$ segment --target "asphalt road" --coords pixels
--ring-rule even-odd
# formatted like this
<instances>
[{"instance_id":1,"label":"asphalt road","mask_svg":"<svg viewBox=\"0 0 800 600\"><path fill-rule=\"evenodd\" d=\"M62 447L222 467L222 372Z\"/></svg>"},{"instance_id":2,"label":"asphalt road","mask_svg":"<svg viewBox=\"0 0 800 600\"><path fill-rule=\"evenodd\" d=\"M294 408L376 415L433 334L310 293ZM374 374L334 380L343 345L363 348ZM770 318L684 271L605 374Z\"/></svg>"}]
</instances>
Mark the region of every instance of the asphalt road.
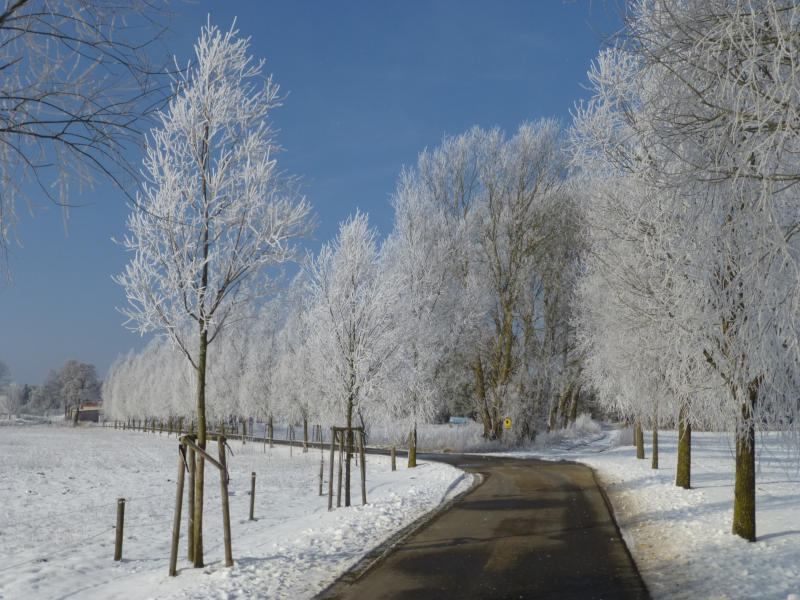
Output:
<instances>
[{"instance_id":1,"label":"asphalt road","mask_svg":"<svg viewBox=\"0 0 800 600\"><path fill-rule=\"evenodd\" d=\"M485 599L648 599L649 595L627 550L591 470L583 465L494 457L437 455L425 457L446 462L483 476L484 482L460 498L452 506L396 546L389 554L352 583L353 575L345 576L322 594L319 598L368 600Z\"/></svg>"}]
</instances>

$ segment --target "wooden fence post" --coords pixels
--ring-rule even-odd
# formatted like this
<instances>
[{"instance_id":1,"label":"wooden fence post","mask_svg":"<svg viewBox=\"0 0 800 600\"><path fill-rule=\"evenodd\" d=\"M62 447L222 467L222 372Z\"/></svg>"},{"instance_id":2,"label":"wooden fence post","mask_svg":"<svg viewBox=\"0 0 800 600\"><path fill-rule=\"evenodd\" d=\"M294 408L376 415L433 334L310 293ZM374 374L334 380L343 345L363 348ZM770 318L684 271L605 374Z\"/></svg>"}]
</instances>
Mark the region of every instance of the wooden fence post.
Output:
<instances>
[{"instance_id":1,"label":"wooden fence post","mask_svg":"<svg viewBox=\"0 0 800 600\"><path fill-rule=\"evenodd\" d=\"M250 507L249 520L254 520L254 502L255 494L256 476L256 472L251 472L251 490Z\"/></svg>"},{"instance_id":2,"label":"wooden fence post","mask_svg":"<svg viewBox=\"0 0 800 600\"><path fill-rule=\"evenodd\" d=\"M271 450L274 446L273 439L274 430L273 417L271 413L269 416L268 424L268 428L269 444Z\"/></svg>"},{"instance_id":3,"label":"wooden fence post","mask_svg":"<svg viewBox=\"0 0 800 600\"><path fill-rule=\"evenodd\" d=\"M119 562L122 558L123 533L124 525L124 520L125 498L119 498L117 504L116 538L115 543L115 549L114 560Z\"/></svg>"},{"instance_id":4,"label":"wooden fence post","mask_svg":"<svg viewBox=\"0 0 800 600\"><path fill-rule=\"evenodd\" d=\"M181 445L179 453L179 469L177 487L175 510L173 525L172 545L171 550L169 572L169 576L176 576L177 572L176 567L179 541L181 514L182 506L185 470L186 466L184 463L184 453L187 446Z\"/></svg>"},{"instance_id":5,"label":"wooden fence post","mask_svg":"<svg viewBox=\"0 0 800 600\"><path fill-rule=\"evenodd\" d=\"M323 496L323 484L324 462L324 447L320 442L321 456L320 462L319 481L319 496Z\"/></svg>"},{"instance_id":6,"label":"wooden fence post","mask_svg":"<svg viewBox=\"0 0 800 600\"><path fill-rule=\"evenodd\" d=\"M222 467L220 471L223 521L225 554L225 566L229 567L233 566L232 552L231 547L231 535L229 509L228 488L228 476L226 464L225 447L225 438L222 436L218 436L219 462Z\"/></svg>"},{"instance_id":7,"label":"wooden fence post","mask_svg":"<svg viewBox=\"0 0 800 600\"><path fill-rule=\"evenodd\" d=\"M364 433L363 428L360 432L359 439L360 466L361 474L362 504L367 504L366 493L366 484L365 480L366 474L365 455L364 440Z\"/></svg>"}]
</instances>

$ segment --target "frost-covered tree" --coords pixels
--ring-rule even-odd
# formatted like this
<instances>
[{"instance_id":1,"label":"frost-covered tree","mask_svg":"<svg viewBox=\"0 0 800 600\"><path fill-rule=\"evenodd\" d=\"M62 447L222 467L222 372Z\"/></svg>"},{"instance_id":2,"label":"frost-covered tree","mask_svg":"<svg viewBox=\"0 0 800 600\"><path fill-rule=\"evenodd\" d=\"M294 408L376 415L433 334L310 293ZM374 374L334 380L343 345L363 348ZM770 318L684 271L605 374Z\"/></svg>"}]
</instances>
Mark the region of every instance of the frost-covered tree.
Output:
<instances>
[{"instance_id":1,"label":"frost-covered tree","mask_svg":"<svg viewBox=\"0 0 800 600\"><path fill-rule=\"evenodd\" d=\"M578 113L586 147L647 191L639 201L648 229L643 233L629 227L630 234L649 245L663 270L652 326L662 330L670 354L663 373L669 390L680 396L685 411L687 396L697 396L688 405L694 418L735 431L737 475L735 489L733 532L752 541L755 537L755 430L758 423L787 428L797 422L797 367L798 245L794 182L798 181L797 137L798 107L789 100L798 93L797 25L800 8L796 3L777 0L731 1L644 0L631 3L625 35L619 46L601 55L592 76L596 96L585 112ZM692 374L707 374L704 382Z\"/></svg>"},{"instance_id":2,"label":"frost-covered tree","mask_svg":"<svg viewBox=\"0 0 800 600\"><path fill-rule=\"evenodd\" d=\"M420 195L439 209L446 224L441 234L444 241L451 280L458 287L461 304L452 315L458 325L460 343L470 347L469 365L475 381L474 410L483 423L486 437L500 437L503 419L513 413L520 437L536 435L538 413L535 377L544 382L553 377L544 375L558 346L563 347L564 333L558 333L559 344L545 334L544 306L548 308L551 326L558 322L570 329L569 319L555 316L568 308L569 293L556 293L553 284L566 282L551 276L568 255L557 249L563 239L573 239L574 225L564 226L574 212L570 207L566 181L566 164L558 125L551 120L522 125L513 137L508 138L498 129L487 131L475 128L460 136L444 139L439 148L421 153L416 168ZM565 274L572 270L568 265L561 264Z\"/></svg>"},{"instance_id":3,"label":"frost-covered tree","mask_svg":"<svg viewBox=\"0 0 800 600\"><path fill-rule=\"evenodd\" d=\"M309 340L317 367L318 385L332 420L342 423L348 428L369 419L371 414L379 414L384 410L378 403L377 386L395 348L392 333L396 324L390 310L397 292L390 278L383 278L378 268L379 256L375 230L370 228L366 214L358 212L340 225L338 236L331 242L323 245L318 255L306 264L308 328ZM345 505L350 503L350 466L354 439L348 435L346 464Z\"/></svg>"},{"instance_id":4,"label":"frost-covered tree","mask_svg":"<svg viewBox=\"0 0 800 600\"><path fill-rule=\"evenodd\" d=\"M179 76L169 108L159 114L160 126L150 131L144 162L146 182L136 210L128 218L129 233L122 244L134 254L124 273L115 278L125 288L130 305L123 310L133 328L141 332L158 330L170 336L194 368L197 378L198 445L206 447L206 378L209 346L226 326L242 316L252 302L271 288L266 268L294 258L293 240L307 231L309 207L279 173L275 157L278 148L268 118L272 109L279 105L278 86L262 75L263 61L254 62L248 55L248 39L237 39L234 28L224 33L211 24L203 28L195 47L196 62ZM196 474L195 566L203 566L201 526L202 522L204 463L201 457Z\"/></svg>"},{"instance_id":5,"label":"frost-covered tree","mask_svg":"<svg viewBox=\"0 0 800 600\"><path fill-rule=\"evenodd\" d=\"M451 247L445 234L447 226L441 207L425 198L425 189L417 174L410 171L403 171L393 201L395 213L393 230L385 244L381 264L382 271L392 278L398 292L394 299L392 308L396 321L403 325L395 329L396 349L391 358L391 366L385 393L392 406L392 417L409 422L410 429L408 467L416 467L417 424L432 421L438 406L437 376L448 354L446 349L454 347L456 328L453 318L458 301L449 268Z\"/></svg>"},{"instance_id":6,"label":"frost-covered tree","mask_svg":"<svg viewBox=\"0 0 800 600\"><path fill-rule=\"evenodd\" d=\"M71 359L64 363L58 373L59 390L62 404L66 411L79 408L83 404L89 402L98 402L100 398L100 389L101 383L97 378L95 365Z\"/></svg>"}]
</instances>

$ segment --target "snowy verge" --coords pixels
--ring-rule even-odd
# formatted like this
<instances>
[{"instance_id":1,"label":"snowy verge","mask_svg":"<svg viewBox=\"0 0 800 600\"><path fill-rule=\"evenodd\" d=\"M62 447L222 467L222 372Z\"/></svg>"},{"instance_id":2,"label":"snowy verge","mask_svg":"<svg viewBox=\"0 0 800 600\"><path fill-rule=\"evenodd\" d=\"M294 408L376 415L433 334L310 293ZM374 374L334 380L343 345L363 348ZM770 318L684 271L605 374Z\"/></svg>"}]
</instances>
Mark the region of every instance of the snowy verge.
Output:
<instances>
[{"instance_id":1,"label":"snowy verge","mask_svg":"<svg viewBox=\"0 0 800 600\"><path fill-rule=\"evenodd\" d=\"M367 456L367 504L327 511L327 496L318 496L320 451L306 453L280 445L270 450L261 444L232 442L230 502L235 567L224 568L219 486L215 471L207 466L204 535L206 569L191 569L186 558L185 515L182 527L177 578L167 576L178 462L176 437L90 427L29 426L4 428L0 440L0 597L9 600L16 598L228 598L311 598L386 539L472 485L472 476L446 465L421 461L416 469L391 470L388 456ZM116 508L118 497L126 498L123 561L113 562ZM248 521L250 472L256 472L256 521ZM359 471L354 470L353 503L360 504ZM325 478L329 470L325 453Z\"/></svg>"},{"instance_id":2,"label":"snowy verge","mask_svg":"<svg viewBox=\"0 0 800 600\"><path fill-rule=\"evenodd\" d=\"M652 445L646 444L647 460L636 460L635 448L623 442L628 432L605 427L600 435L566 436L556 446L507 453L511 456L576 461L592 466L607 493L626 543L654 600L710 599L717 600L800 600L800 475L797 457L782 446L777 436L764 435L758 448L757 497L757 542L749 543L730 533L733 501L734 460L729 438L726 434L695 432L692 439L692 490L675 487L677 439L676 432L659 432L659 470L651 469Z\"/></svg>"}]
</instances>

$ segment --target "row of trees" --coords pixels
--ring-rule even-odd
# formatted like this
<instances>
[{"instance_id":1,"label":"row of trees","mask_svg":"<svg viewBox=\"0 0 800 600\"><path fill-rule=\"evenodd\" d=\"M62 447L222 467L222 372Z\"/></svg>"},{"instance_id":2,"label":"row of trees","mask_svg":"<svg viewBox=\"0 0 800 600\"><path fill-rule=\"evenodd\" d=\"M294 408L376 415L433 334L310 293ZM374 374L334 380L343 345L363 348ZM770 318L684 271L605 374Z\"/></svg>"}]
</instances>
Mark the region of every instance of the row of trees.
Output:
<instances>
[{"instance_id":1,"label":"row of trees","mask_svg":"<svg viewBox=\"0 0 800 600\"><path fill-rule=\"evenodd\" d=\"M473 129L463 135L445 139L441 147L421 154L417 166L402 173L393 200L396 224L382 245L362 212L342 223L337 237L304 261L300 272L274 301L241 311L214 332L214 350L206 357L206 413L216 418L235 415L348 425L401 424L413 448L416 442L416 424L455 414L473 414L484 423L486 437L501 437L503 417L514 419L513 437L530 439L547 426L551 405L557 407L567 389L577 389L578 367L569 310L582 244L576 191L565 174L566 164L559 126L551 121L523 125L511 139L498 130ZM184 364L178 355L188 343L176 346L157 339L140 354L130 354L111 368L104 390L107 416L190 416L195 404L188 394L194 363ZM175 327L171 335L191 335L191 329Z\"/></svg>"},{"instance_id":2,"label":"row of trees","mask_svg":"<svg viewBox=\"0 0 800 600\"><path fill-rule=\"evenodd\" d=\"M566 372L570 330L566 314L578 239L576 231L557 124L546 121L524 126L509 140L498 130L474 130L446 141L434 152L421 154L417 167L402 175L395 199L398 226L380 248L365 215L357 214L341 225L338 237L306 261L280 309L258 308L274 286L269 268L295 258L295 241L310 230L309 206L274 160L278 148L267 118L280 103L278 86L262 76L263 62L254 62L247 54L248 42L208 24L195 45L196 63L180 75L173 98L148 137L143 191L128 221L129 235L121 242L134 256L117 281L125 288L130 304L124 311L136 331L162 331L189 363L181 367L156 356L171 352L156 342L140 357L131 356L113 369L106 383L106 415L184 413L183 395L170 394L189 369L195 380L198 444L205 448L208 411L253 416L281 404L285 413L325 415L330 423L401 419L410 432L413 464L417 421L430 420L448 387L460 384L483 422L487 437L500 437L502 418L513 412L523 435L532 436L545 409L526 398L536 390L549 390ZM132 393L134 387L156 376L135 371L148 363L163 376L164 386L150 386L147 395L164 394L174 402L160 408ZM196 470L195 566L202 566L202 508L204 465L201 459ZM208 391L219 394L220 401L208 404ZM252 323L267 323L263 332L252 329Z\"/></svg>"},{"instance_id":3,"label":"row of trees","mask_svg":"<svg viewBox=\"0 0 800 600\"><path fill-rule=\"evenodd\" d=\"M486 437L501 437L503 418L512 416L515 436L528 439L555 421L553 412L589 386L606 406L655 428L664 420L678 417L686 441L698 422L736 432L737 474L734 533L755 539L755 430L758 423L791 427L797 422L798 225L793 203L797 178L797 5L786 0L636 0L629 2L626 27L617 44L599 56L590 75L596 96L576 111L568 151L557 124L547 121L524 125L510 138L500 131L475 128L421 154L415 166L402 172L394 197L395 227L383 244L360 212L341 224L338 236L312 257L276 303L262 305L273 284L268 268L294 258L294 241L311 229L308 205L276 167L274 137L266 119L279 100L277 87L247 55L247 41L208 25L196 45L196 65L180 78L171 104L149 137L145 168L148 179L123 243L135 256L119 279L132 303L127 313L135 329L167 333L173 350L158 342L115 366L106 386L109 415L182 414L188 408L179 378L195 378L199 444L204 445L207 408L220 414L275 415L337 423L403 422L414 452L417 423L452 409L455 402L481 419ZM148 363L168 386L148 388L149 400L130 392ZM201 513L195 517L195 564L202 565ZM176 347L189 362L182 369L166 358ZM202 500L203 466L200 462L195 493Z\"/></svg>"},{"instance_id":4,"label":"row of trees","mask_svg":"<svg viewBox=\"0 0 800 600\"><path fill-rule=\"evenodd\" d=\"M595 97L576 111L573 133L574 161L586 178L586 215L589 249L575 302L580 347L585 359L584 380L598 391L602 401L630 418L654 427L678 419L682 435L678 484L689 487L689 443L693 424L735 432L736 470L733 533L755 540L755 431L760 426L790 430L798 424L798 308L800 304L800 251L797 183L800 179L800 111L797 55L800 48L800 4L785 0L639 0L630 2L625 29L616 46L600 54L590 74Z\"/></svg>"},{"instance_id":5,"label":"row of trees","mask_svg":"<svg viewBox=\"0 0 800 600\"><path fill-rule=\"evenodd\" d=\"M72 359L65 362L58 371L51 370L42 385L35 386L27 385L19 385L10 381L10 372L5 363L0 362L0 396L2 400L0 412L10 414L28 413L33 414L44 414L51 410L65 413L86 403L100 401L101 382L97 378L95 365Z\"/></svg>"}]
</instances>

